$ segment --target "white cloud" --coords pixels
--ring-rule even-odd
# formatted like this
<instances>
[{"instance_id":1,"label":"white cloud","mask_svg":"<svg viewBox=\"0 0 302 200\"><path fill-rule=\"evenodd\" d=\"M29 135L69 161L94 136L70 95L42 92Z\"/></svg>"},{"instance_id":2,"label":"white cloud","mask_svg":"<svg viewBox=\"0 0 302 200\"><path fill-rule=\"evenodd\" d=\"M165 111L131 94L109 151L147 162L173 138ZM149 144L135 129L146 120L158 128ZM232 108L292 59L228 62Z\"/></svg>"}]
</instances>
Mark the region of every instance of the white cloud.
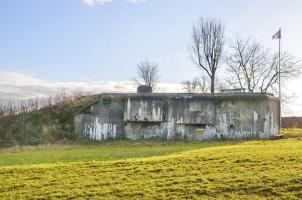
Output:
<instances>
[{"instance_id":1,"label":"white cloud","mask_svg":"<svg viewBox=\"0 0 302 200\"><path fill-rule=\"evenodd\" d=\"M108 3L110 3L113 1L111 0L82 0L86 5L91 6L98 6L96 5L102 6ZM126 2L133 3L147 2L145 1L147 0L126 0Z\"/></svg>"},{"instance_id":2,"label":"white cloud","mask_svg":"<svg viewBox=\"0 0 302 200\"><path fill-rule=\"evenodd\" d=\"M146 0L127 0L128 2L133 3L146 2Z\"/></svg>"},{"instance_id":3,"label":"white cloud","mask_svg":"<svg viewBox=\"0 0 302 200\"><path fill-rule=\"evenodd\" d=\"M67 94L71 94L79 92L88 93L124 93L129 92L136 93L136 84L132 81L104 81L82 82L51 82L39 79L31 75L15 72L0 71L0 104L6 103L10 100L19 100L28 98L43 97L47 97L52 95L60 94L63 92ZM292 115L301 116L302 112L301 104L302 100L302 92L299 88L300 85L298 80L296 81L292 81L289 85L295 92L297 97L292 101L288 107L282 109L286 110L285 115ZM167 83L159 83L158 88L155 92L179 93L183 92L183 87L181 84Z\"/></svg>"},{"instance_id":4,"label":"white cloud","mask_svg":"<svg viewBox=\"0 0 302 200\"><path fill-rule=\"evenodd\" d=\"M83 0L83 1L86 5L91 6L101 5L102 6L108 3L112 2L112 0Z\"/></svg>"},{"instance_id":5,"label":"white cloud","mask_svg":"<svg viewBox=\"0 0 302 200\"><path fill-rule=\"evenodd\" d=\"M0 71L0 103L7 101L11 99L17 100L36 97L45 97L62 93L71 94L76 92L93 93L107 93L130 92L136 92L136 84L131 81L105 81L83 82L51 82L43 80L38 79L30 75L19 73L14 72ZM160 83L157 92L181 92L183 87L179 84L164 83Z\"/></svg>"}]
</instances>

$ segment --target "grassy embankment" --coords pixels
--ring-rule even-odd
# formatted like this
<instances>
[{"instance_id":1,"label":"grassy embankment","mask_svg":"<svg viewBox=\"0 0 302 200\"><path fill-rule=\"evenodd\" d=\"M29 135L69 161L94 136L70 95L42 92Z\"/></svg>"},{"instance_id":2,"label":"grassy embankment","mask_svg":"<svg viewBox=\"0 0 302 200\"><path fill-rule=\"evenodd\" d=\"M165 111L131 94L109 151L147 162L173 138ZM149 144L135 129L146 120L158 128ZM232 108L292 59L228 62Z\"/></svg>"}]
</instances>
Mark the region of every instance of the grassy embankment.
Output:
<instances>
[{"instance_id":1,"label":"grassy embankment","mask_svg":"<svg viewBox=\"0 0 302 200\"><path fill-rule=\"evenodd\" d=\"M177 198L192 199L284 199L302 199L302 135L300 130L286 130L287 138L279 140L269 141L206 142L202 143L174 142L126 142L102 143L98 145L62 146L13 149L1 150L0 155L0 198L4 199L51 198L66 199L91 198L100 199L105 198L118 199L173 199Z\"/></svg>"},{"instance_id":2,"label":"grassy embankment","mask_svg":"<svg viewBox=\"0 0 302 200\"><path fill-rule=\"evenodd\" d=\"M73 119L76 114L88 108L99 99L99 95L93 95L89 96L83 97L71 102L63 102L58 104L51 107L47 107L39 110L27 113L11 116L0 118L0 148L18 145L34 145L54 143L68 143L73 142L78 140L77 136L74 134L73 125Z\"/></svg>"}]
</instances>

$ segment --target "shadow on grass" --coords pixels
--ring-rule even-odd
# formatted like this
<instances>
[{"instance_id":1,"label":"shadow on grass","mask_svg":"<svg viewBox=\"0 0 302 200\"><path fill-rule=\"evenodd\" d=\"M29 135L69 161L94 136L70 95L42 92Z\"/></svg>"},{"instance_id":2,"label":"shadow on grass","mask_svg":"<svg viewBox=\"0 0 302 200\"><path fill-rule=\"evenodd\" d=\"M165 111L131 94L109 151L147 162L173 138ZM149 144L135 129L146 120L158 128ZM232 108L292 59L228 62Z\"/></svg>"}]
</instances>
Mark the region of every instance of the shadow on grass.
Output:
<instances>
[{"instance_id":1,"label":"shadow on grass","mask_svg":"<svg viewBox=\"0 0 302 200\"><path fill-rule=\"evenodd\" d=\"M0 151L0 166L24 165L33 164L42 164L59 163L97 161L113 161L136 158L145 158L168 155L202 149L215 147L232 146L240 144L246 141L209 141L205 142L187 141L164 141L152 140L140 141L118 140L113 140L111 141L100 142L92 141L83 141L72 144L56 144L32 146L18 146Z\"/></svg>"}]
</instances>

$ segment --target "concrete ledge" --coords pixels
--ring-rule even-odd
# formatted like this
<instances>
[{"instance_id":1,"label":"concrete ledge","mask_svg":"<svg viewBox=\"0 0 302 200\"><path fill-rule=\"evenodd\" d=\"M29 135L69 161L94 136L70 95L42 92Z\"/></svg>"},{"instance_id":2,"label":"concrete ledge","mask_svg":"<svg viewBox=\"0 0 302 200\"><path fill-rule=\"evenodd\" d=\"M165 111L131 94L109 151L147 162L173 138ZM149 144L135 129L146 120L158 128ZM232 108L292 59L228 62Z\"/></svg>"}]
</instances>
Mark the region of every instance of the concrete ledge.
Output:
<instances>
[{"instance_id":1,"label":"concrete ledge","mask_svg":"<svg viewBox=\"0 0 302 200\"><path fill-rule=\"evenodd\" d=\"M272 138L274 140L285 138L283 137L286 135L282 134L275 134L277 135L273 135Z\"/></svg>"}]
</instances>

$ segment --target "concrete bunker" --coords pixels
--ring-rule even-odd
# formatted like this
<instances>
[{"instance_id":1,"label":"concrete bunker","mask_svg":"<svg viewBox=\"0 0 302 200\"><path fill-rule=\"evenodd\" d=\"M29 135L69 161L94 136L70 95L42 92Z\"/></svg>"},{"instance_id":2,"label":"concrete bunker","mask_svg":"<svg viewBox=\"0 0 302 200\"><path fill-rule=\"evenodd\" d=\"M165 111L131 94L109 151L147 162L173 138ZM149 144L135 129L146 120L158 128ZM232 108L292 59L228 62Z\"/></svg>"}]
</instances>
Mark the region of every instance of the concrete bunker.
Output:
<instances>
[{"instance_id":1,"label":"concrete bunker","mask_svg":"<svg viewBox=\"0 0 302 200\"><path fill-rule=\"evenodd\" d=\"M268 139L279 133L279 99L269 94L251 93L232 93L198 94L151 93L145 93L103 94L102 94L99 101L86 110L86 111L75 116L74 121L75 129L77 134L84 138L96 140L121 139L139 140L144 139L177 140L192 140L249 139L253 138Z\"/></svg>"}]
</instances>

